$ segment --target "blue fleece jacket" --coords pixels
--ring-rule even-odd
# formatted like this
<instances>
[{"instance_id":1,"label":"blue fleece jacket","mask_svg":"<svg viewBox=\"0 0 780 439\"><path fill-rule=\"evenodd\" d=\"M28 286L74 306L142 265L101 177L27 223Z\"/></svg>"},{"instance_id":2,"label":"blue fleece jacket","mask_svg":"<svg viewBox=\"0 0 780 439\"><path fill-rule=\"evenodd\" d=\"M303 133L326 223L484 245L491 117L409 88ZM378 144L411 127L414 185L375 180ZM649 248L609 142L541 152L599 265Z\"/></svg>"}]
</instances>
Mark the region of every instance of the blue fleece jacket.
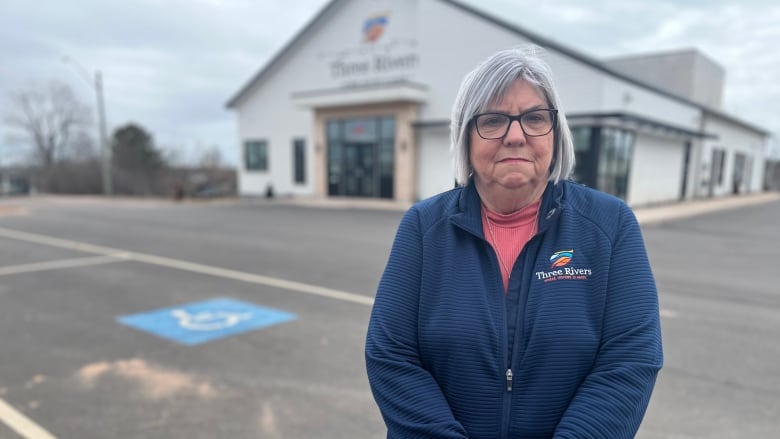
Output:
<instances>
[{"instance_id":1,"label":"blue fleece jacket","mask_svg":"<svg viewBox=\"0 0 780 439\"><path fill-rule=\"evenodd\" d=\"M389 439L469 438L474 439L524 438L633 438L644 414L662 361L662 352L657 293L640 230L632 212L620 199L565 181L547 186L540 209L538 233L528 242L513 268L507 295L504 291L498 261L482 230L480 200L472 183L415 204L403 217L379 286L369 325L366 344L367 371L373 393L387 426Z\"/></svg>"}]
</instances>

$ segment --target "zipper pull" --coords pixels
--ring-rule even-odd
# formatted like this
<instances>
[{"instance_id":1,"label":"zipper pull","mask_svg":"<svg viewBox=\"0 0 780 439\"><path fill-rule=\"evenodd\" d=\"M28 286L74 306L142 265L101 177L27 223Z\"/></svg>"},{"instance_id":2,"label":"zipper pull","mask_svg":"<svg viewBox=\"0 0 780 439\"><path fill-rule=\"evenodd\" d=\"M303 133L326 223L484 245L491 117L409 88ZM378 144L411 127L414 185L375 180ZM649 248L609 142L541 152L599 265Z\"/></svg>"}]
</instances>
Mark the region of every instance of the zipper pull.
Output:
<instances>
[{"instance_id":1,"label":"zipper pull","mask_svg":"<svg viewBox=\"0 0 780 439\"><path fill-rule=\"evenodd\" d=\"M507 391L511 392L512 390L512 386L513 374L511 368L509 369L507 369L506 373L507 387Z\"/></svg>"}]
</instances>

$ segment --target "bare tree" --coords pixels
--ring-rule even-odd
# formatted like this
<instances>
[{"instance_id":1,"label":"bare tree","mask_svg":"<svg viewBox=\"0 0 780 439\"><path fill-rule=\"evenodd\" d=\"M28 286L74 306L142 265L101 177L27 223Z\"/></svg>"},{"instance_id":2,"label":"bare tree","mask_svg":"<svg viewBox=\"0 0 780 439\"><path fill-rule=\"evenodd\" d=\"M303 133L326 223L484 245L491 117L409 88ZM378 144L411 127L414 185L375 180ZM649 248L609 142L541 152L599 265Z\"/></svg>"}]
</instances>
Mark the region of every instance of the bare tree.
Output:
<instances>
[{"instance_id":1,"label":"bare tree","mask_svg":"<svg viewBox=\"0 0 780 439\"><path fill-rule=\"evenodd\" d=\"M66 150L63 155L63 156L72 160L81 161L87 161L98 160L100 157L99 147L95 143L94 136L83 130L78 130L72 135Z\"/></svg>"},{"instance_id":2,"label":"bare tree","mask_svg":"<svg viewBox=\"0 0 780 439\"><path fill-rule=\"evenodd\" d=\"M218 146L212 146L202 153L198 163L201 168L214 169L222 167L223 160L221 151Z\"/></svg>"},{"instance_id":3,"label":"bare tree","mask_svg":"<svg viewBox=\"0 0 780 439\"><path fill-rule=\"evenodd\" d=\"M64 151L73 135L91 122L89 109L77 99L68 85L57 81L52 81L44 86L33 86L25 90L14 93L10 95L11 105L4 117L7 126L20 133L22 137L31 145L36 164L45 171L51 168L55 161Z\"/></svg>"}]
</instances>

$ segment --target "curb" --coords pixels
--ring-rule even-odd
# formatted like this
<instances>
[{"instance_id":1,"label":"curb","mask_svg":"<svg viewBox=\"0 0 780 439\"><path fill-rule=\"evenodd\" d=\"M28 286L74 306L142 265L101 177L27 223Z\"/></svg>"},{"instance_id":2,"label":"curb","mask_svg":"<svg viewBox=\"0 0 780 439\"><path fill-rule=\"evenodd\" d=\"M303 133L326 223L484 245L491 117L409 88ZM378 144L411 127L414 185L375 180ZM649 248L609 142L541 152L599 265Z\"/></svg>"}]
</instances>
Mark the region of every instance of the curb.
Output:
<instances>
[{"instance_id":1,"label":"curb","mask_svg":"<svg viewBox=\"0 0 780 439\"><path fill-rule=\"evenodd\" d=\"M643 225L654 224L665 221L691 217L718 211L734 209L741 207L763 204L780 200L780 192L765 192L761 193L687 201L666 205L647 207L639 207L633 209L639 223Z\"/></svg>"}]
</instances>

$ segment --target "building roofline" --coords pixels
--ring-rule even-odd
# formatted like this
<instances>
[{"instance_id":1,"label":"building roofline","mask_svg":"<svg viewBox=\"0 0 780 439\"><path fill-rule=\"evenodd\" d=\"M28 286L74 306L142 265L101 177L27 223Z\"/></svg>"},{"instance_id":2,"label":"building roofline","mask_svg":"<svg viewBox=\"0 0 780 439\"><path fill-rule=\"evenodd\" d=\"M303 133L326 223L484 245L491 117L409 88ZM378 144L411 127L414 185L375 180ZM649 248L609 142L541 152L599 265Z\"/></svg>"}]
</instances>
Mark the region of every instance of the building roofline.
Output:
<instances>
[{"instance_id":1,"label":"building roofline","mask_svg":"<svg viewBox=\"0 0 780 439\"><path fill-rule=\"evenodd\" d=\"M646 89L682 103L693 106L721 118L767 136L769 132L724 113L649 84L609 68L605 63L517 25L503 20L473 7L465 4L459 0L438 0L454 7L529 39L543 47L553 50L592 67L609 75ZM228 109L235 108L239 100L284 56L309 32L319 20L335 7L341 0L331 0L298 32L248 81L229 99L225 105Z\"/></svg>"},{"instance_id":2,"label":"building roofline","mask_svg":"<svg viewBox=\"0 0 780 439\"><path fill-rule=\"evenodd\" d=\"M334 88L307 90L293 93L292 97L302 97L324 95L331 94L335 92L346 91L380 89L394 88L400 86L405 86L423 91L428 91L428 86L427 85L403 79L379 83L357 84Z\"/></svg>"},{"instance_id":3,"label":"building roofline","mask_svg":"<svg viewBox=\"0 0 780 439\"><path fill-rule=\"evenodd\" d=\"M693 53L700 55L712 61L720 66L717 62L713 60L705 53L701 50L693 46L690 47L684 47L673 49L660 50L636 53L632 53L620 55L615 55L602 58L604 61L611 62L609 61L624 60L639 59L681 54Z\"/></svg>"},{"instance_id":4,"label":"building roofline","mask_svg":"<svg viewBox=\"0 0 780 439\"><path fill-rule=\"evenodd\" d=\"M396 80L398 81L355 85L326 89L319 89L295 92L290 95L293 103L298 106L312 108L321 108L363 105L373 105L381 103L387 103L414 102L419 104L428 101L428 86L406 80Z\"/></svg>"},{"instance_id":5,"label":"building roofline","mask_svg":"<svg viewBox=\"0 0 780 439\"><path fill-rule=\"evenodd\" d=\"M332 9L339 0L332 0L324 6L278 51L266 62L264 66L251 77L225 104L226 108L235 108L238 102L271 68L274 65L295 46L297 42L301 40L306 33L328 12Z\"/></svg>"},{"instance_id":6,"label":"building roofline","mask_svg":"<svg viewBox=\"0 0 780 439\"><path fill-rule=\"evenodd\" d=\"M412 127L416 129L421 128L449 127L451 122L449 119L441 119L439 120L417 120L412 123Z\"/></svg>"},{"instance_id":7,"label":"building roofline","mask_svg":"<svg viewBox=\"0 0 780 439\"><path fill-rule=\"evenodd\" d=\"M543 47L548 48L588 65L609 75L683 103L696 107L703 111L717 116L743 127L765 135L769 135L768 131L738 119L719 110L714 109L684 97L662 89L620 72L609 67L603 62L561 44L553 40L501 19L468 5L464 4L461 0L439 0L445 3L449 4L492 23L500 27L518 34L527 38ZM692 50L703 53L695 48L680 48L680 52Z\"/></svg>"},{"instance_id":8,"label":"building roofline","mask_svg":"<svg viewBox=\"0 0 780 439\"><path fill-rule=\"evenodd\" d=\"M704 106L700 106L706 116L708 115L712 115L725 120L729 122L737 125L751 130L764 136L770 136L773 134L771 132L765 129L749 123L735 117L720 110L719 110Z\"/></svg>"},{"instance_id":9,"label":"building roofline","mask_svg":"<svg viewBox=\"0 0 780 439\"><path fill-rule=\"evenodd\" d=\"M594 120L615 119L623 122L634 123L652 128L659 129L691 137L703 139L717 139L718 135L701 131L696 131L685 128L674 126L667 123L628 112L608 112L604 113L577 113L567 114L567 120L574 123L579 119Z\"/></svg>"},{"instance_id":10,"label":"building roofline","mask_svg":"<svg viewBox=\"0 0 780 439\"><path fill-rule=\"evenodd\" d=\"M527 38L545 48L556 51L616 78L620 79L683 103L697 107L702 107L700 104L681 96L659 88L630 76L614 70L598 59L591 57L546 37L494 16L465 4L458 0L439 0L477 16L500 27L518 34Z\"/></svg>"}]
</instances>

